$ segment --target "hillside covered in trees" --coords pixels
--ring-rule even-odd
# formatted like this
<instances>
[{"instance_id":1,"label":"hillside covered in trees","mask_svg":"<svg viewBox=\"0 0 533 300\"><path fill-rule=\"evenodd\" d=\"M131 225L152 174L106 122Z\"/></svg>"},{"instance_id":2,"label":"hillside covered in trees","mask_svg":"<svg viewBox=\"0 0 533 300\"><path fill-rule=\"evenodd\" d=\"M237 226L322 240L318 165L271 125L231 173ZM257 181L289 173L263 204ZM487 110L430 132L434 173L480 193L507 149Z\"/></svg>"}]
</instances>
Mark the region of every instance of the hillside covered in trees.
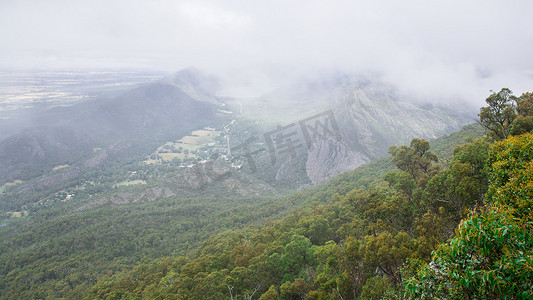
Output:
<instances>
[{"instance_id":1,"label":"hillside covered in trees","mask_svg":"<svg viewBox=\"0 0 533 300\"><path fill-rule=\"evenodd\" d=\"M510 97L510 91L505 89L487 99L488 106L481 109L481 123L488 131L488 137L475 139L454 149L452 158L446 166L438 165L439 157L431 152L429 142L414 138L409 146L390 147L389 152L395 167L383 175L381 181L363 189L354 189L342 195L338 194L331 201L299 210L282 219L261 227L238 231L229 231L212 238L191 255L165 258L140 264L130 271L115 275L99 282L91 289L87 298L130 298L290 299L322 299L437 298L462 299L529 298L533 296L533 239L531 235L533 183L533 135L526 132L531 130L531 93L517 98Z\"/></svg>"},{"instance_id":2,"label":"hillside covered in trees","mask_svg":"<svg viewBox=\"0 0 533 300\"><path fill-rule=\"evenodd\" d=\"M531 92L515 98L507 88L487 97L487 107L481 108L479 125L470 125L458 132L434 141L414 138L409 145L390 146L389 157L377 160L318 185L281 198L222 199L218 202L202 199L168 199L142 204L128 204L120 207L104 206L96 210L61 215L65 208L50 209L36 214L14 231L10 231L0 245L0 282L1 298L172 299L381 299L527 299L533 297L533 213L533 98Z\"/></svg>"}]
</instances>

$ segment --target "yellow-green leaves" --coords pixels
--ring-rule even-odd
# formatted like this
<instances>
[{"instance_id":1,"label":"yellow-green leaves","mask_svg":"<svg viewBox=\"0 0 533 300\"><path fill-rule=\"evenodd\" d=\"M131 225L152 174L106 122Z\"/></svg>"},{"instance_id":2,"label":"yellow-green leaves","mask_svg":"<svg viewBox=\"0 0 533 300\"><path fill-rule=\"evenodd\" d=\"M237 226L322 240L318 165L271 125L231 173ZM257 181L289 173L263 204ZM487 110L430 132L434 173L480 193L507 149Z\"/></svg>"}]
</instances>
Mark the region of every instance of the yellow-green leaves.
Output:
<instances>
[{"instance_id":1,"label":"yellow-green leaves","mask_svg":"<svg viewBox=\"0 0 533 300\"><path fill-rule=\"evenodd\" d=\"M457 230L456 235L450 242L439 246L431 263L422 269L406 283L406 293L413 298L483 299L531 299L533 295L533 236L531 232L532 225L533 183L533 135L525 134L496 143L491 147L489 156L490 170L487 196L490 206L464 220Z\"/></svg>"},{"instance_id":2,"label":"yellow-green leaves","mask_svg":"<svg viewBox=\"0 0 533 300\"><path fill-rule=\"evenodd\" d=\"M505 141L497 143L491 148L489 160L492 168L490 175L490 186L487 194L489 198L494 204L504 206L509 209L511 209L514 216L528 222L533 220L533 134L525 134L519 136L511 137Z\"/></svg>"}]
</instances>

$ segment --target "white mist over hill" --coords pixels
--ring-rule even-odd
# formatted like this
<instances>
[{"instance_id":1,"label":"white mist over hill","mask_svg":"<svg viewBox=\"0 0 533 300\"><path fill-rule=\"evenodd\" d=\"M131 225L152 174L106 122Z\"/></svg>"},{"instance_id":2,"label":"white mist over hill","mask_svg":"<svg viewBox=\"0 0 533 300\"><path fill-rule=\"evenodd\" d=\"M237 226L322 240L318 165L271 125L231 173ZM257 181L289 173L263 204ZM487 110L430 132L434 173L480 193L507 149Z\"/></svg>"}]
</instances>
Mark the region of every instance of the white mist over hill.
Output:
<instances>
[{"instance_id":1,"label":"white mist over hill","mask_svg":"<svg viewBox=\"0 0 533 300\"><path fill-rule=\"evenodd\" d=\"M265 2L233 1L161 1L153 2L134 0L75 2L61 0L43 1L1 1L0 6L0 67L35 68L129 67L165 70L170 72L193 66L222 73L228 70L247 70L251 86L257 89L279 85L291 73L306 74L330 69L359 74L377 73L404 93L442 101L459 98L477 105L482 104L489 91L509 86L517 95L533 87L533 58L530 54L533 38L533 21L530 17L533 5L531 1L432 1L337 1L333 3L318 1L271 1Z\"/></svg>"}]
</instances>

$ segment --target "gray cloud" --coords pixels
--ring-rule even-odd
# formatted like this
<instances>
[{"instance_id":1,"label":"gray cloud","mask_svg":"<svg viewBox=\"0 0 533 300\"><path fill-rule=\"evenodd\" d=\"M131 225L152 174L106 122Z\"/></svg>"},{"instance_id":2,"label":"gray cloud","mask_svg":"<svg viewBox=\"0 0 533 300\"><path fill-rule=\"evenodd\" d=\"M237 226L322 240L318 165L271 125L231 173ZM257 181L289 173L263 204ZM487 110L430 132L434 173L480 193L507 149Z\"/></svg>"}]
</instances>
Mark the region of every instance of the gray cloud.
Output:
<instances>
[{"instance_id":1,"label":"gray cloud","mask_svg":"<svg viewBox=\"0 0 533 300\"><path fill-rule=\"evenodd\" d=\"M533 5L532 1L459 0L437 1L408 0L404 1L226 1L126 1L69 1L65 0L35 1L3 0L0 4L0 67L85 67L148 68L174 71L191 65L220 73L224 70L268 70L267 74L306 73L311 71L336 69L360 73L371 72L381 74L384 79L395 84L405 92L429 98L462 98L482 102L490 90L508 86L517 93L533 89L533 20L530 15Z\"/></svg>"}]
</instances>

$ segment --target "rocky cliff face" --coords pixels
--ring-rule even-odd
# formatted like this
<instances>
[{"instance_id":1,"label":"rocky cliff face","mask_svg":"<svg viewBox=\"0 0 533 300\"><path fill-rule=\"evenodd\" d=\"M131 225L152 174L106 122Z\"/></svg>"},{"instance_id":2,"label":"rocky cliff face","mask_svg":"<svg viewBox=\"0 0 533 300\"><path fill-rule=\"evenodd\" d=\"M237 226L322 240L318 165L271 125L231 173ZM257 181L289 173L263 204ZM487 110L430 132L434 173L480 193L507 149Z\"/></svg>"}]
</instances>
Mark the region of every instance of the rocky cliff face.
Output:
<instances>
[{"instance_id":1,"label":"rocky cliff face","mask_svg":"<svg viewBox=\"0 0 533 300\"><path fill-rule=\"evenodd\" d=\"M414 137L419 137L428 139L437 137L456 130L470 121L467 115L463 115L437 107L429 106L423 108L407 102L408 99L401 99L385 89L381 89L377 86L370 85L362 87L354 84L349 84L336 91L333 97L333 107L344 134L358 140L352 144L366 146L369 155L382 154L390 144L407 142Z\"/></svg>"},{"instance_id":2,"label":"rocky cliff face","mask_svg":"<svg viewBox=\"0 0 533 300\"><path fill-rule=\"evenodd\" d=\"M302 145L297 155L280 154L275 164L270 165L269 151L264 143L257 147L266 149L263 153L263 175L251 175L267 182L289 183L292 187L323 182L343 172L352 170L374 158L387 155L387 148L393 144L405 144L415 137L430 139L455 131L472 120L467 115L430 105L419 106L396 94L391 87L371 81L342 76L290 86L249 102L227 98L223 101L215 96L220 87L216 78L205 75L190 68L158 82L127 91L117 97L47 110L37 121L48 126L35 129L28 129L0 142L0 184L16 179L26 180L45 174L56 166L65 164L91 168L116 159L108 156L115 144L121 140L129 141L130 145L125 153L147 154L151 152L152 142L164 142L177 139L193 130L207 126L219 127L233 119L249 119L256 123L265 123L264 131L255 133L260 137L265 133L294 122L293 130L306 129L308 136L300 136ZM239 127L235 134L247 138L249 127ZM219 114L218 109L222 106L235 108L231 114ZM322 116L306 123L309 117L317 114ZM247 187L237 194L245 194L252 190ZM232 180L224 181L230 186L236 185L232 182L236 177L232 176ZM334 135L326 134L325 130L334 131ZM193 176L191 180L201 182ZM92 152L101 147L102 151Z\"/></svg>"},{"instance_id":3,"label":"rocky cliff face","mask_svg":"<svg viewBox=\"0 0 533 300\"><path fill-rule=\"evenodd\" d=\"M332 110L332 118L336 126L334 131L330 126L329 130L338 132L340 138L335 138L327 135L313 140L313 146L299 153L307 157L300 166L294 166L294 160L286 159L284 163L280 164L276 180L289 180L293 174L289 170L289 165L293 169L304 168L308 178L314 184L321 183L343 172L351 170L377 157L385 156L389 146L408 143L414 137L429 139L435 138L452 132L471 122L473 115L431 105L419 106L409 102L410 100L397 95L391 88L381 84L368 81L352 80L344 80L335 85L330 85L320 91L319 98L313 101L313 105L308 105L309 96L306 92L299 95L292 93L285 107L278 101L277 111L288 116L279 117L290 120L292 114L293 121L299 121L297 116L307 109L311 111ZM325 120L309 127L313 130L324 131L320 126L327 125Z\"/></svg>"},{"instance_id":4,"label":"rocky cliff face","mask_svg":"<svg viewBox=\"0 0 533 300\"><path fill-rule=\"evenodd\" d=\"M332 138L327 138L324 140L317 141L314 147L308 152L306 164L305 166L307 175L313 184L316 184L324 182L333 177L344 172L352 170L365 163L370 162L370 157L357 151L352 150L342 140L338 141Z\"/></svg>"}]
</instances>

